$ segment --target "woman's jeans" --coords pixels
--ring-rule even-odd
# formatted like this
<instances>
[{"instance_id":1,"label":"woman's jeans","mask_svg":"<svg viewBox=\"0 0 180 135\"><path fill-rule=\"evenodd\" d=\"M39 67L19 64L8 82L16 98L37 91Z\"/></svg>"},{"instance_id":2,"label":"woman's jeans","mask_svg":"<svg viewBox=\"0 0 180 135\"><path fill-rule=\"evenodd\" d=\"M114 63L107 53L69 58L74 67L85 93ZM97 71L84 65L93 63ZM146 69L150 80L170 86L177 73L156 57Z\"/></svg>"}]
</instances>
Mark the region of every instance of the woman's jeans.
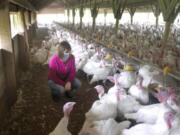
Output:
<instances>
[{"instance_id":1,"label":"woman's jeans","mask_svg":"<svg viewBox=\"0 0 180 135\"><path fill-rule=\"evenodd\" d=\"M58 98L60 98L60 95L64 93L65 93L65 88L62 86L58 84L57 84L51 80L48 80L48 85L51 90L52 94L52 96L54 96ZM73 88L70 90L74 92L79 89L81 85L81 83L79 79L75 78L72 82L71 87Z\"/></svg>"}]
</instances>

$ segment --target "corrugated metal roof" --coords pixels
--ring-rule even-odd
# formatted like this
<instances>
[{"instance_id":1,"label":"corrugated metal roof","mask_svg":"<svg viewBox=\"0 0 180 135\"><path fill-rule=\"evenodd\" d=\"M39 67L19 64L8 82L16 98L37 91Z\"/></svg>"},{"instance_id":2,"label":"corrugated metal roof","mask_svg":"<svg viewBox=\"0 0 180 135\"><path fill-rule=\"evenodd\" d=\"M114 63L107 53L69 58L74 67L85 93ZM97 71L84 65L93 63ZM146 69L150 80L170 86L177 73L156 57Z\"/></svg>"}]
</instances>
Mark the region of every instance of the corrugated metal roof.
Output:
<instances>
[{"instance_id":1,"label":"corrugated metal roof","mask_svg":"<svg viewBox=\"0 0 180 135\"><path fill-rule=\"evenodd\" d=\"M29 10L35 11L36 10L32 4L27 0L9 0L9 2L20 6L21 7L25 8Z\"/></svg>"},{"instance_id":2,"label":"corrugated metal roof","mask_svg":"<svg viewBox=\"0 0 180 135\"><path fill-rule=\"evenodd\" d=\"M39 10L45 7L54 2L61 7L63 6L68 7L78 7L82 4L79 3L83 2L83 4L85 7L89 7L94 3L98 3L100 7L107 7L111 8L112 6L112 4L111 4L113 0L9 0L12 2L18 4L22 6L24 6L30 9L34 9ZM128 7L133 6L143 6L152 5L158 3L158 0L127 0L127 5ZM179 1L180 3L180 0Z\"/></svg>"}]
</instances>

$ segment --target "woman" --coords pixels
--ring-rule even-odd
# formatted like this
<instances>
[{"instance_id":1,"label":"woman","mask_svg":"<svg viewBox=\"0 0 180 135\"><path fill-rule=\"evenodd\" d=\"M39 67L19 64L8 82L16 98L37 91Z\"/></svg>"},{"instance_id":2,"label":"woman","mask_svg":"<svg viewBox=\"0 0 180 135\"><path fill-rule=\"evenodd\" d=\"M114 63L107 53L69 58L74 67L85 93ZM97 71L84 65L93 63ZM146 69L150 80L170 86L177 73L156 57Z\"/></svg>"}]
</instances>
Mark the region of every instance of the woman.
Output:
<instances>
[{"instance_id":1,"label":"woman","mask_svg":"<svg viewBox=\"0 0 180 135\"><path fill-rule=\"evenodd\" d=\"M48 80L48 84L50 88L52 93L52 97L54 101L59 101L60 97L61 94L65 93L66 96L70 98L71 98L76 90L80 88L81 84L81 82L76 78L75 77L76 72L75 65L75 59L73 55L71 53L71 48L70 44L66 41L64 41L62 42L57 44L58 46L58 53L52 56L52 57L49 62L49 67Z\"/></svg>"}]
</instances>

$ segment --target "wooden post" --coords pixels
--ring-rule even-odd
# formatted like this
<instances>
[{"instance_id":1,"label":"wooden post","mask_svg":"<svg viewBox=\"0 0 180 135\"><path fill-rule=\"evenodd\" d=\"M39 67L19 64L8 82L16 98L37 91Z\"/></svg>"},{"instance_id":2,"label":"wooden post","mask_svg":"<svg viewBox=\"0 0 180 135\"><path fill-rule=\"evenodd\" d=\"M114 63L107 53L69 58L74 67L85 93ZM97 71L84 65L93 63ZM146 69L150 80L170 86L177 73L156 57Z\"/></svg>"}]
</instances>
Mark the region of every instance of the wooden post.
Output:
<instances>
[{"instance_id":1,"label":"wooden post","mask_svg":"<svg viewBox=\"0 0 180 135\"><path fill-rule=\"evenodd\" d=\"M136 7L132 7L128 9L131 19L131 26L133 23L133 17L136 11Z\"/></svg>"},{"instance_id":2,"label":"wooden post","mask_svg":"<svg viewBox=\"0 0 180 135\"><path fill-rule=\"evenodd\" d=\"M35 24L34 23L38 21L35 19L37 19L36 16L36 12L33 12L32 10L31 15L31 24Z\"/></svg>"},{"instance_id":3,"label":"wooden post","mask_svg":"<svg viewBox=\"0 0 180 135\"><path fill-rule=\"evenodd\" d=\"M97 18L93 17L93 21L92 26L93 32L95 29L96 23L96 19Z\"/></svg>"},{"instance_id":4,"label":"wooden post","mask_svg":"<svg viewBox=\"0 0 180 135\"><path fill-rule=\"evenodd\" d=\"M23 24L24 34L24 38L25 42L23 46L22 44L22 50L23 48L22 53L23 56L21 57L25 60L23 61L24 60L20 60L24 62L21 64L22 70L27 70L29 67L29 61L30 63L29 58L29 46L28 39L27 28L26 24L25 15L23 10L21 10L20 13Z\"/></svg>"},{"instance_id":5,"label":"wooden post","mask_svg":"<svg viewBox=\"0 0 180 135\"><path fill-rule=\"evenodd\" d=\"M29 11L24 11L25 24L26 24L27 29L29 29L30 24Z\"/></svg>"},{"instance_id":6,"label":"wooden post","mask_svg":"<svg viewBox=\"0 0 180 135\"><path fill-rule=\"evenodd\" d=\"M107 22L106 21L107 14L107 10L105 8L104 13L104 23L105 27Z\"/></svg>"},{"instance_id":7,"label":"wooden post","mask_svg":"<svg viewBox=\"0 0 180 135\"><path fill-rule=\"evenodd\" d=\"M116 19L115 30L116 30L116 34L117 34L119 26L119 19Z\"/></svg>"},{"instance_id":8,"label":"wooden post","mask_svg":"<svg viewBox=\"0 0 180 135\"><path fill-rule=\"evenodd\" d=\"M32 12L32 17L33 23L35 27L36 29L37 27L37 16L36 12Z\"/></svg>"},{"instance_id":9,"label":"wooden post","mask_svg":"<svg viewBox=\"0 0 180 135\"><path fill-rule=\"evenodd\" d=\"M35 21L34 20L34 12L30 12L31 18L31 23L32 25Z\"/></svg>"},{"instance_id":10,"label":"wooden post","mask_svg":"<svg viewBox=\"0 0 180 135\"><path fill-rule=\"evenodd\" d=\"M32 31L32 36L33 38L36 37L36 32L37 26L36 13L35 12L31 12L31 17Z\"/></svg>"},{"instance_id":11,"label":"wooden post","mask_svg":"<svg viewBox=\"0 0 180 135\"><path fill-rule=\"evenodd\" d=\"M99 8L97 4L96 3L92 6L94 7L91 9L91 15L93 19L92 26L93 32L95 30L96 22L96 18L98 14Z\"/></svg>"},{"instance_id":12,"label":"wooden post","mask_svg":"<svg viewBox=\"0 0 180 135\"><path fill-rule=\"evenodd\" d=\"M156 28L158 28L159 24L159 16L156 16Z\"/></svg>"},{"instance_id":13,"label":"wooden post","mask_svg":"<svg viewBox=\"0 0 180 135\"><path fill-rule=\"evenodd\" d=\"M32 23L31 19L32 21L31 15L31 11L27 11L28 13L27 12L28 16L28 19L30 27L32 25L31 21Z\"/></svg>"},{"instance_id":14,"label":"wooden post","mask_svg":"<svg viewBox=\"0 0 180 135\"><path fill-rule=\"evenodd\" d=\"M73 27L75 24L75 18L76 12L75 8L72 9L73 21Z\"/></svg>"},{"instance_id":15,"label":"wooden post","mask_svg":"<svg viewBox=\"0 0 180 135\"><path fill-rule=\"evenodd\" d=\"M1 19L0 24L0 48L2 55L3 69L3 73L5 76L5 81L2 87L0 85L0 90L1 98L0 96L1 105L4 104L5 108L8 109L15 103L16 97L16 81L15 66L15 62L13 48L11 38L10 20L9 13L9 1L7 0L3 0L0 5L0 15ZM3 111L1 107L3 106L0 106L0 111ZM2 98L4 98L4 101L2 101ZM4 87L4 89L1 88ZM1 115L0 117L2 117Z\"/></svg>"},{"instance_id":16,"label":"wooden post","mask_svg":"<svg viewBox=\"0 0 180 135\"><path fill-rule=\"evenodd\" d=\"M26 16L24 11L22 10L20 10L20 12L21 18L23 23L24 35L26 42L26 43L29 48L28 38L27 31L27 20L25 19L26 17L24 16Z\"/></svg>"},{"instance_id":17,"label":"wooden post","mask_svg":"<svg viewBox=\"0 0 180 135\"><path fill-rule=\"evenodd\" d=\"M113 0L112 3L112 5L114 16L116 20L115 30L116 36L118 32L119 20L120 20L125 9L125 8L127 1L128 0L120 0L122 1L118 0Z\"/></svg>"},{"instance_id":18,"label":"wooden post","mask_svg":"<svg viewBox=\"0 0 180 135\"><path fill-rule=\"evenodd\" d=\"M68 24L70 24L70 12L68 7L67 12L68 20Z\"/></svg>"},{"instance_id":19,"label":"wooden post","mask_svg":"<svg viewBox=\"0 0 180 135\"><path fill-rule=\"evenodd\" d=\"M164 34L162 43L165 45L166 45L169 37L169 34L171 30L171 25L174 21L176 17L180 11L180 4L178 4L178 0L158 0L160 9L163 15L164 21L166 22Z\"/></svg>"},{"instance_id":20,"label":"wooden post","mask_svg":"<svg viewBox=\"0 0 180 135\"><path fill-rule=\"evenodd\" d=\"M83 6L81 6L79 11L80 17L80 30L82 27L82 19L84 15L84 11Z\"/></svg>"},{"instance_id":21,"label":"wooden post","mask_svg":"<svg viewBox=\"0 0 180 135\"><path fill-rule=\"evenodd\" d=\"M171 24L173 23L166 21L164 34L163 39L163 44L166 44L167 39L168 41L169 34L171 30Z\"/></svg>"},{"instance_id":22,"label":"wooden post","mask_svg":"<svg viewBox=\"0 0 180 135\"><path fill-rule=\"evenodd\" d=\"M32 11L27 11L27 15L28 19L29 29L27 33L28 35L28 43L31 44L32 44L33 28L33 26L32 19L33 19L31 15Z\"/></svg>"},{"instance_id":23,"label":"wooden post","mask_svg":"<svg viewBox=\"0 0 180 135\"><path fill-rule=\"evenodd\" d=\"M158 5L154 5L156 6L152 6L152 8L154 15L156 18L156 29L158 27L159 23L159 18L161 11Z\"/></svg>"}]
</instances>

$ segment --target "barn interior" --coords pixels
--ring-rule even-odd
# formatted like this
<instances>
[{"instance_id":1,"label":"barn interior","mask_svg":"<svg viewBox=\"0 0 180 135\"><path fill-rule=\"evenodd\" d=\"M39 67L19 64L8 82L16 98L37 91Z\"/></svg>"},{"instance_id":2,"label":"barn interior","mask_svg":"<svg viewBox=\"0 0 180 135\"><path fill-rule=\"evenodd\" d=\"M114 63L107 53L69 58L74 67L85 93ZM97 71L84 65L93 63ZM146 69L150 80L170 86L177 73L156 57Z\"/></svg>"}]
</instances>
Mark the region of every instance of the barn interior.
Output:
<instances>
[{"instance_id":1,"label":"barn interior","mask_svg":"<svg viewBox=\"0 0 180 135\"><path fill-rule=\"evenodd\" d=\"M157 97L152 96L155 91L161 94L161 89L166 95L172 88L176 97L178 107L180 107L180 97L179 95L180 85L180 2L179 0L0 0L0 122L0 135L48 135L54 130L63 116L63 107L66 102L77 102L71 114L67 128L72 135L78 135L82 128L87 116L85 115L96 101L101 99L94 87L101 84L105 89L105 94L114 84L115 80L109 79L108 77L127 72L135 74L140 74L140 69L147 71L142 73L149 85L143 87L148 90L148 105L163 102ZM51 96L51 92L48 86L48 72L49 70L48 63L50 59L57 50L56 44L66 39L71 45L76 62L77 76L80 80L82 85L74 98L68 98L64 97L58 102L54 102ZM138 13L145 13L152 12L155 20L151 21L155 24L137 24L133 18ZM125 23L121 23L124 14L128 14L129 20ZM132 86L137 84L138 77L136 75L136 81L129 86L124 88L127 92ZM138 22L144 21L140 14L137 18ZM97 62L91 61L98 53ZM114 135L106 132L96 135ZM179 128L175 128L172 132L178 133ZM160 135L179 135L168 132L169 133ZM126 79L132 81L132 75ZM179 115L180 109L174 110ZM92 66L95 62L99 67ZM90 66L86 70L87 62ZM122 121L117 118L116 123ZM147 64L147 69L142 67ZM98 18L98 14L101 14L101 18ZM84 133L79 135L90 135ZM110 14L114 20L110 19ZM50 21L51 19L51 23L43 23ZM157 135L148 133L147 135ZM133 125L137 125L132 121ZM87 16L87 9L89 14ZM99 68L104 70L98 70ZM126 135L132 134L122 134Z\"/></svg>"}]
</instances>

